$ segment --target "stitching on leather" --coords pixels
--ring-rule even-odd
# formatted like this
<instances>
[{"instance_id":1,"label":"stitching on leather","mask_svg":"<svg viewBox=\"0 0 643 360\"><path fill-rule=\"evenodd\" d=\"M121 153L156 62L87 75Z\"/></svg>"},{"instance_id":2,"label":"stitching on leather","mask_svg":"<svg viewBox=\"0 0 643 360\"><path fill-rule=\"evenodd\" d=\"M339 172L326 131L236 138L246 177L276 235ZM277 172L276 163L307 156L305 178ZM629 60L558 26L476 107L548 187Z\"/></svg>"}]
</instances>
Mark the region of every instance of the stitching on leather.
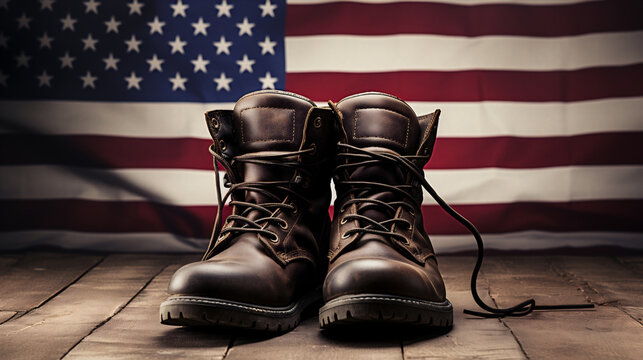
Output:
<instances>
[{"instance_id":1,"label":"stitching on leather","mask_svg":"<svg viewBox=\"0 0 643 360\"><path fill-rule=\"evenodd\" d=\"M380 138L390 140L401 145L405 148L407 147L409 134L410 130L410 121L409 117L393 110L382 108L371 107L367 108L357 108L355 112L354 121L353 138L357 139L362 138ZM406 119L407 121L406 131L404 145L396 139L389 137L372 135L366 136L357 136L357 124L359 117L358 113L362 110L370 110L368 109L382 110L394 113Z\"/></svg>"},{"instance_id":2,"label":"stitching on leather","mask_svg":"<svg viewBox=\"0 0 643 360\"><path fill-rule=\"evenodd\" d=\"M291 111L292 125L292 130L291 139L282 139L274 138L256 139L251 142L281 142L285 141L290 142L294 142L295 138L295 127L296 123L295 114L295 109L290 108L270 107L252 107L248 108L240 110L241 126L241 139L242 143L246 143L244 129L244 120L242 116L243 112L247 110L256 109L289 110Z\"/></svg>"},{"instance_id":3,"label":"stitching on leather","mask_svg":"<svg viewBox=\"0 0 643 360\"><path fill-rule=\"evenodd\" d=\"M279 314L296 312L298 306L295 304L288 308L281 311L269 310L256 307L248 306L222 301L210 300L195 298L187 298L183 297L178 299L171 299L168 301L175 302L190 302L207 304L212 305L223 305L258 312Z\"/></svg>"},{"instance_id":4,"label":"stitching on leather","mask_svg":"<svg viewBox=\"0 0 643 360\"><path fill-rule=\"evenodd\" d=\"M429 301L423 302L409 299L397 298L392 298L373 296L364 296L360 297L351 297L350 301L354 299L363 300L380 300L392 302L403 302L410 303L418 305L423 305L430 304L434 306L447 306L450 304L447 302L441 303L437 303ZM346 299L338 299L336 302L340 303L346 301ZM325 305L327 305L334 302L331 301Z\"/></svg>"}]
</instances>

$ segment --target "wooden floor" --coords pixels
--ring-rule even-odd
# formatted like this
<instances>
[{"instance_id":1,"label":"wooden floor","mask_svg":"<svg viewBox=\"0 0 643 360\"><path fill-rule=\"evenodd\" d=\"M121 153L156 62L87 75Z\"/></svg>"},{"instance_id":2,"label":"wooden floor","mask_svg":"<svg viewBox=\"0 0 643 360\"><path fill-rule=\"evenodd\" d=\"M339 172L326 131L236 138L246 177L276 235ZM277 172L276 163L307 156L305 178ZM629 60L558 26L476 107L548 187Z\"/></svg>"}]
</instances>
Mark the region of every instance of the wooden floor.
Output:
<instances>
[{"instance_id":1,"label":"wooden floor","mask_svg":"<svg viewBox=\"0 0 643 360\"><path fill-rule=\"evenodd\" d=\"M197 256L114 254L93 254L32 252L0 255L0 359L160 359L164 358L217 359L457 359L559 359L563 358L602 359L643 359L643 257L608 257L496 256L487 258L480 281L480 291L487 300L502 306L511 305L533 295L540 304L592 302L598 306L593 310L538 312L523 318L481 319L463 315L462 308L475 308L469 290L469 278L474 259L467 257L439 257L440 265L447 284L448 295L455 308L455 326L445 332L364 330L347 333L323 333L319 331L316 317L311 315L294 331L275 337L218 331L170 327L159 324L158 306L163 299L170 276L180 265L195 260Z\"/></svg>"}]
</instances>

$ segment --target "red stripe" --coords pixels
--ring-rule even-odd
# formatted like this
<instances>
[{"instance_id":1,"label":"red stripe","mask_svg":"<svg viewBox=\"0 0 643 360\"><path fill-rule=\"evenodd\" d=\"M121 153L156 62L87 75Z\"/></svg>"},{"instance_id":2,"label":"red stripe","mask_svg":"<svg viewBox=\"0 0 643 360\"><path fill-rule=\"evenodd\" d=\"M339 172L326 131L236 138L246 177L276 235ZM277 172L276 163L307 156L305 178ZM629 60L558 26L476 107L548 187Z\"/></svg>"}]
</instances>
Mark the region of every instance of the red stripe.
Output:
<instances>
[{"instance_id":1,"label":"red stripe","mask_svg":"<svg viewBox=\"0 0 643 360\"><path fill-rule=\"evenodd\" d=\"M383 4L369 4L346 2L304 5L287 5L286 36L337 34L374 35L401 34L433 34L463 36L502 35L535 36L567 36L598 32L628 31L643 29L641 18L643 11L643 3L639 1L598 1L574 4L537 6L500 4L469 6L438 3L422 3L406 2Z\"/></svg>"},{"instance_id":2,"label":"red stripe","mask_svg":"<svg viewBox=\"0 0 643 360\"><path fill-rule=\"evenodd\" d=\"M643 164L643 132L633 132L629 133L607 133L557 137L528 138L520 137L451 138L438 137L431 160L424 168L433 169L480 168L485 167L516 168L532 168L558 166L585 165L610 165Z\"/></svg>"},{"instance_id":3,"label":"red stripe","mask_svg":"<svg viewBox=\"0 0 643 360\"><path fill-rule=\"evenodd\" d=\"M116 202L64 199L60 200L21 200L0 202L0 230L6 231L27 230L61 230L108 233L137 232L164 232L191 237L204 238L209 237L215 214L215 207L202 206L179 207L143 202ZM472 205L460 205L454 207L486 233L499 233L530 230L557 231L614 231L643 232L643 200L603 200L574 202L546 203L531 202L523 203ZM436 206L424 205L423 210L426 230L431 234L467 234L466 230ZM224 211L229 213L229 206Z\"/></svg>"},{"instance_id":4,"label":"red stripe","mask_svg":"<svg viewBox=\"0 0 643 360\"><path fill-rule=\"evenodd\" d=\"M618 132L559 137L526 138L522 137L438 138L432 158L425 168L438 169L479 168L484 167L517 168L532 168L554 166L589 165L614 165L643 164L643 132ZM0 135L0 165L28 165L51 164L80 167L103 168L159 168L212 170L212 157L206 150L212 140L200 139L150 139L79 135L62 136L20 135Z\"/></svg>"},{"instance_id":5,"label":"red stripe","mask_svg":"<svg viewBox=\"0 0 643 360\"><path fill-rule=\"evenodd\" d=\"M67 135L63 136L47 135L0 135L0 165L20 165L53 164L83 167L104 168L173 168L196 169L213 169L212 156L207 150L213 140L188 138L166 138L158 139L87 135Z\"/></svg>"},{"instance_id":6,"label":"red stripe","mask_svg":"<svg viewBox=\"0 0 643 360\"><path fill-rule=\"evenodd\" d=\"M643 200L598 200L594 201L560 202L524 202L501 204L467 205L457 205L452 207L472 222L483 233L501 233L531 230L537 230L557 232L584 231L604 231L637 232L643 231ZM438 206L423 206L424 225L429 234L468 234L464 227L451 218Z\"/></svg>"},{"instance_id":7,"label":"red stripe","mask_svg":"<svg viewBox=\"0 0 643 360\"><path fill-rule=\"evenodd\" d=\"M408 101L524 101L535 102L554 101L567 102L616 97L643 96L643 63L629 66L611 67L601 67L570 71L504 71L496 70L438 71L408 71L373 73L342 73L336 72L286 73L286 87L288 91L306 94L309 98L337 100L349 95L361 92L376 90L393 94Z\"/></svg>"},{"instance_id":8,"label":"red stripe","mask_svg":"<svg viewBox=\"0 0 643 360\"><path fill-rule=\"evenodd\" d=\"M0 201L0 230L64 230L88 232L113 233L130 232L164 232L191 237L204 238L209 237L216 214L216 206L188 206L182 207L139 201L97 201L73 199L54 200L6 200ZM231 209L225 206L224 211L226 216L230 213Z\"/></svg>"}]
</instances>

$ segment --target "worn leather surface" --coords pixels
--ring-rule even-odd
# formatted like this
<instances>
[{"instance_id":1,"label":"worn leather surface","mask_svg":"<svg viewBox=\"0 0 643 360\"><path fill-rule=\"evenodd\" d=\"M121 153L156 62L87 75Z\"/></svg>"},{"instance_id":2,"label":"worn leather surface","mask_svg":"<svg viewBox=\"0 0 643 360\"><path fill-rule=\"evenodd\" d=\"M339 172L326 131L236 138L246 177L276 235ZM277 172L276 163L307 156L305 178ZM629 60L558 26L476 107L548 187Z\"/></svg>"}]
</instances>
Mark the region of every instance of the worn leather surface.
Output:
<instances>
[{"instance_id":1,"label":"worn leather surface","mask_svg":"<svg viewBox=\"0 0 643 360\"><path fill-rule=\"evenodd\" d=\"M355 195L342 195L346 191L339 186L337 190L334 218L331 227L329 250L329 269L323 287L324 300L328 301L343 295L372 294L394 295L438 302L446 300L445 290L431 243L424 229L421 211L413 211L398 205L395 214L390 214L378 207L368 203L346 206L343 205ZM433 148L439 111L419 118L404 101L389 95L380 93L365 93L347 97L337 103L340 141L373 152L400 155L419 155L414 164L421 170L429 158ZM340 179L377 182L393 185L410 184L414 178L399 167L379 164L354 167L349 171L340 171L335 175ZM380 222L395 216L408 220L413 226L409 229L402 226L393 225L393 231L404 236L405 242L385 235L364 233L343 237L347 230L360 226L359 220L343 220L348 214L361 214ZM359 196L388 202L404 200L404 197L389 191L373 191ZM422 191L418 183L414 182L413 195L421 201Z\"/></svg>"},{"instance_id":2,"label":"worn leather surface","mask_svg":"<svg viewBox=\"0 0 643 360\"><path fill-rule=\"evenodd\" d=\"M290 180L291 189L303 195L310 203L276 190L270 193L277 196L280 202L295 205L296 211L278 209L272 215L286 221L286 230L276 223L268 223L263 226L277 235L277 241L272 241L259 234L250 232L220 238L212 257L206 260L186 265L175 273L169 285L169 294L204 296L266 306L285 306L294 303L300 295L320 284L326 270L327 237L330 221L328 214L330 199L330 176L334 159L334 116L330 110L316 107L311 101L297 95L279 91L259 91L245 96L238 101L233 110L214 110L206 113L206 121L215 144L215 151L228 160L232 169L227 174L231 182ZM299 164L299 168L286 168L279 166L241 162L244 157L266 154L279 154L310 148L315 147L315 153L289 157L288 160ZM260 192L248 190L239 193L233 200L261 204L276 201ZM254 210L246 214L247 218L254 220L267 215ZM243 210L234 206L232 214L238 214ZM229 220L225 226L241 225Z\"/></svg>"}]
</instances>

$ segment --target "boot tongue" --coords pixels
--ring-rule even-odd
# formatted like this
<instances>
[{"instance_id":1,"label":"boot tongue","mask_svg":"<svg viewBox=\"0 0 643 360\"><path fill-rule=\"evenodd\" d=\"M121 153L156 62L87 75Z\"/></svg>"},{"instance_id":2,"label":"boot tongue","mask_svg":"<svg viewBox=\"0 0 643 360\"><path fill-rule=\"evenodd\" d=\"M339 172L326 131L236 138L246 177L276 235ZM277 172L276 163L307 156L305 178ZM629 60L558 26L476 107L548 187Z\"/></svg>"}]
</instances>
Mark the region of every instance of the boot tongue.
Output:
<instances>
[{"instance_id":1,"label":"boot tongue","mask_svg":"<svg viewBox=\"0 0 643 360\"><path fill-rule=\"evenodd\" d=\"M311 101L294 94L276 90L274 91L260 91L249 94L241 98L236 104L233 110L233 128L236 135L237 158L242 158L246 155L253 155L264 152L287 152L299 150L303 135L305 122L309 111L314 105ZM292 179L295 170L281 166L239 161L237 171L243 182L262 181L275 181ZM258 204L268 202L274 202L274 200L257 191L247 191L244 197L245 201ZM250 219L259 215L251 211Z\"/></svg>"},{"instance_id":2,"label":"boot tongue","mask_svg":"<svg viewBox=\"0 0 643 360\"><path fill-rule=\"evenodd\" d=\"M400 155L415 155L420 142L421 130L417 117L408 104L390 95L379 93L365 93L345 98L336 104L342 115L348 144L370 151L379 152L393 152ZM407 183L407 174L399 166L376 165L356 167L349 176L349 180L360 181L369 181L388 184L394 186ZM358 204L358 212L377 221L389 220L393 214L389 214L368 203ZM399 195L383 190L378 190L362 196L387 202L399 200ZM364 238L376 238L380 237L372 234Z\"/></svg>"},{"instance_id":3,"label":"boot tongue","mask_svg":"<svg viewBox=\"0 0 643 360\"><path fill-rule=\"evenodd\" d=\"M302 139L304 125L309 109L315 105L309 100L291 93L279 91L260 91L243 96L236 104L233 110L234 116L234 122L233 126L238 143L239 155L249 153L265 151L298 151Z\"/></svg>"},{"instance_id":4,"label":"boot tongue","mask_svg":"<svg viewBox=\"0 0 643 360\"><path fill-rule=\"evenodd\" d=\"M337 106L342 114L344 128L348 139L348 144L363 148L376 147L389 149L401 155L413 155L417 150L420 140L421 132L419 123L415 114L408 104L399 99L387 94L373 92L360 94L348 97L338 102Z\"/></svg>"}]
</instances>

